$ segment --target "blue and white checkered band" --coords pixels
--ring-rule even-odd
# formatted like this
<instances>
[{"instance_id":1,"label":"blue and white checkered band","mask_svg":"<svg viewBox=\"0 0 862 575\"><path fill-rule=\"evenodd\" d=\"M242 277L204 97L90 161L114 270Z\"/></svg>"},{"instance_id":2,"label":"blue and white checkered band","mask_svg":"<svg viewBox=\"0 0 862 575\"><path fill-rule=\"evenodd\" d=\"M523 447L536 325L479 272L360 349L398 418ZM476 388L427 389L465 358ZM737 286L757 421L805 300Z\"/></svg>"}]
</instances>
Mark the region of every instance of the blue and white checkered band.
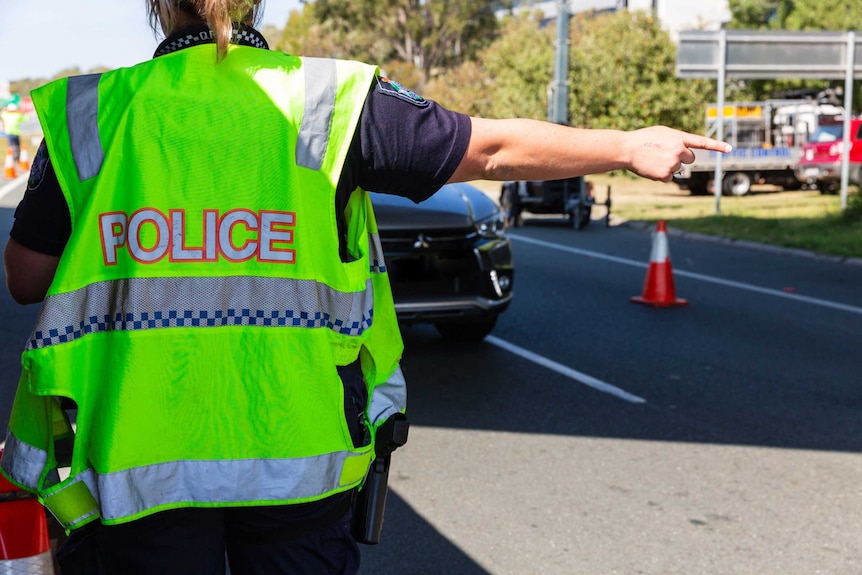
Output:
<instances>
[{"instance_id":1,"label":"blue and white checkered band","mask_svg":"<svg viewBox=\"0 0 862 575\"><path fill-rule=\"evenodd\" d=\"M93 333L178 328L216 328L232 326L254 326L264 328L290 328L327 329L346 336L361 336L373 323L373 293L371 281L366 282L366 289L358 292L340 292L316 281L250 277L191 277L187 278L137 278L96 283L75 291L52 295L46 299L26 349L37 349L71 342Z\"/></svg>"},{"instance_id":2,"label":"blue and white checkered band","mask_svg":"<svg viewBox=\"0 0 862 575\"><path fill-rule=\"evenodd\" d=\"M154 57L172 53L191 46L215 43L213 32L205 24L184 29L170 36L160 44L155 53ZM268 44L261 34L251 27L241 25L240 29L234 29L231 41L234 44L265 49L269 49Z\"/></svg>"}]
</instances>

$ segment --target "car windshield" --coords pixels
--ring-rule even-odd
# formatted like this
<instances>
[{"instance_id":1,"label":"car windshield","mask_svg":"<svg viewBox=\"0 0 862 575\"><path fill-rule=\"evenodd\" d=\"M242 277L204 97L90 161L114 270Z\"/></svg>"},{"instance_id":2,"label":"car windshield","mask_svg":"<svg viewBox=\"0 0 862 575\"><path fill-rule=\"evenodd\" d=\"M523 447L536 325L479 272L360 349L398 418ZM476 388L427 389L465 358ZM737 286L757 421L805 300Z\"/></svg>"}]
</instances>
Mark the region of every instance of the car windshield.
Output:
<instances>
[{"instance_id":1,"label":"car windshield","mask_svg":"<svg viewBox=\"0 0 862 575\"><path fill-rule=\"evenodd\" d=\"M843 124L829 124L819 126L815 131L810 140L812 142L817 143L832 142L841 139L843 135Z\"/></svg>"}]
</instances>

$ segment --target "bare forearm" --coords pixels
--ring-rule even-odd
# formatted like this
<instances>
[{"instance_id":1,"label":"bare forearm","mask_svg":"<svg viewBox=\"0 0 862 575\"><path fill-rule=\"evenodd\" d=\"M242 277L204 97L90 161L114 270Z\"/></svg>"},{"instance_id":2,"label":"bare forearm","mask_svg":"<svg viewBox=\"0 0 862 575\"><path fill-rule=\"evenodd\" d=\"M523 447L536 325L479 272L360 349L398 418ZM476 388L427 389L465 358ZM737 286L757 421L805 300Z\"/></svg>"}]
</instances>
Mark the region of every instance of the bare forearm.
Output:
<instances>
[{"instance_id":1,"label":"bare forearm","mask_svg":"<svg viewBox=\"0 0 862 575\"><path fill-rule=\"evenodd\" d=\"M10 238L4 252L4 264L6 275L7 289L17 303L24 304L38 303L43 300L52 281L59 261L59 257L43 254L27 248L15 240Z\"/></svg>"},{"instance_id":2,"label":"bare forearm","mask_svg":"<svg viewBox=\"0 0 862 575\"><path fill-rule=\"evenodd\" d=\"M650 179L669 180L682 163L690 163L695 158L690 148L705 148L725 152L730 150L726 145L711 139L663 127L653 127L631 131L579 129L539 121L522 119L493 120L472 118L473 130L467 153L450 181L465 181L478 179L509 180L557 179L621 169L626 169Z\"/></svg>"}]
</instances>

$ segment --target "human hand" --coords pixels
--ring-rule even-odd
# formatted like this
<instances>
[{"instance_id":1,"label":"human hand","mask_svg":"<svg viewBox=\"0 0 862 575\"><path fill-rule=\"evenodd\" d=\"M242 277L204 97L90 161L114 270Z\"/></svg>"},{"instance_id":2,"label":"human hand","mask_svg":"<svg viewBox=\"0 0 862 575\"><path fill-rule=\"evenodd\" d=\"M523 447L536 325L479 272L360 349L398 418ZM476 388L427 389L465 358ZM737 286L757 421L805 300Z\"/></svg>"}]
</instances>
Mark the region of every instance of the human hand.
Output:
<instances>
[{"instance_id":1,"label":"human hand","mask_svg":"<svg viewBox=\"0 0 862 575\"><path fill-rule=\"evenodd\" d=\"M705 137L662 126L655 126L626 132L628 138L629 170L636 174L649 179L670 182L674 174L682 170L682 165L692 163L695 158L693 149L701 149L727 153L732 149L729 144Z\"/></svg>"}]
</instances>

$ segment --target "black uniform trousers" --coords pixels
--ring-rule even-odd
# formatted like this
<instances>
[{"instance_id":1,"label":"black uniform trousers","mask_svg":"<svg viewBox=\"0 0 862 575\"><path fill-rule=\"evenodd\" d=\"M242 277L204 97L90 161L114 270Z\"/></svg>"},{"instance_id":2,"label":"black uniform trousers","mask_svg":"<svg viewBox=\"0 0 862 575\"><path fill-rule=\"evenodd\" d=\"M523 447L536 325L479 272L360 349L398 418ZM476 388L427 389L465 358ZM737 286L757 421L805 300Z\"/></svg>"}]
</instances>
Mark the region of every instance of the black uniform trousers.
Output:
<instances>
[{"instance_id":1,"label":"black uniform trousers","mask_svg":"<svg viewBox=\"0 0 862 575\"><path fill-rule=\"evenodd\" d=\"M125 524L106 526L95 523L73 532L60 548L57 555L62 575L225 575L228 562L231 575L355 575L359 568L359 549L350 532L350 494L340 494L320 502L296 505L205 509L191 508L164 511Z\"/></svg>"}]
</instances>

